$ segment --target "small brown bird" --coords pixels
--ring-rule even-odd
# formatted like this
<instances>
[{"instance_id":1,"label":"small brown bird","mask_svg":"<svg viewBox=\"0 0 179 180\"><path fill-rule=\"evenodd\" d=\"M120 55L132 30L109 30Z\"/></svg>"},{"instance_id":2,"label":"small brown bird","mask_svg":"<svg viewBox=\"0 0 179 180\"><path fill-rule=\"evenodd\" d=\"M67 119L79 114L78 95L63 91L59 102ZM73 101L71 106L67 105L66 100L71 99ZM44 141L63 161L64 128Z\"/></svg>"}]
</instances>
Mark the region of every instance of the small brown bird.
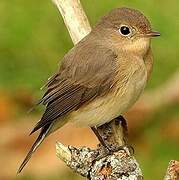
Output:
<instances>
[{"instance_id":1,"label":"small brown bird","mask_svg":"<svg viewBox=\"0 0 179 180\"><path fill-rule=\"evenodd\" d=\"M151 37L159 36L160 34L151 30L151 26L147 18L140 12L136 10L128 8L119 8L113 10L108 14L100 19L96 26L92 29L91 33L84 38L67 53L62 60L60 68L55 75L51 77L45 86L48 89L38 104L46 105L46 109L41 119L36 125L32 131L31 134L40 129L40 133L37 139L31 148L25 159L17 172L20 173L38 147L47 136L61 127L68 122L73 122L81 126L97 127L110 121L125 112L136 102L143 90L151 73L153 63L153 59L150 44Z\"/></svg>"}]
</instances>

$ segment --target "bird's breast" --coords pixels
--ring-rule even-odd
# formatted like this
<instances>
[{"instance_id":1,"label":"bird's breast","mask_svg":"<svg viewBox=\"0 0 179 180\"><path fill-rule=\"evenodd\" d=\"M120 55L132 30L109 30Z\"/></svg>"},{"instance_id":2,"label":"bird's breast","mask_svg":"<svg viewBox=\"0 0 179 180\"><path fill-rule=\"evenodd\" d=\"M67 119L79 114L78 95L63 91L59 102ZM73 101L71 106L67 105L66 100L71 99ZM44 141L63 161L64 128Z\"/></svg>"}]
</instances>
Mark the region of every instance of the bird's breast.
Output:
<instances>
[{"instance_id":1,"label":"bird's breast","mask_svg":"<svg viewBox=\"0 0 179 180\"><path fill-rule=\"evenodd\" d=\"M109 93L95 99L86 105L82 106L78 110L74 111L68 116L70 121L73 122L79 126L99 126L107 122L108 122L117 117L128 110L136 101L139 97L143 90L146 84L147 78L147 72L144 63L141 63L141 65L136 67L129 68L127 72L123 74L123 78L121 78L121 74L117 75L116 78L114 86L112 87L110 92Z\"/></svg>"}]
</instances>

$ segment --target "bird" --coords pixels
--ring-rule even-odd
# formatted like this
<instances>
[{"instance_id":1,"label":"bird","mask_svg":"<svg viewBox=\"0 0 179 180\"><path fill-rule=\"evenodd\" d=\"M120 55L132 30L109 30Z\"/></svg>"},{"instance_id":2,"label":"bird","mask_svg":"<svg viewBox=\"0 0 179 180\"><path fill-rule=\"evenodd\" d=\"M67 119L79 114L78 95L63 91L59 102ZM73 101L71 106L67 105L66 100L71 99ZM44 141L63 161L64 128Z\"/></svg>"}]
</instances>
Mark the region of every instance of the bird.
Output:
<instances>
[{"instance_id":1,"label":"bird","mask_svg":"<svg viewBox=\"0 0 179 180\"><path fill-rule=\"evenodd\" d=\"M111 10L107 15L102 17L92 29L92 31L71 49L65 55L61 61L61 65L51 78L50 77L45 85L46 91L37 104L41 104L45 106L45 110L41 118L30 133L31 134L39 130L40 132L37 138L18 170L19 174L30 159L32 155L40 145L46 137L60 128L67 123L71 122L79 126L94 127L98 127L108 122L126 112L137 100L143 91L151 75L153 64L153 57L151 47L151 38L160 36L160 33L152 30L149 20L138 10L126 7L122 7Z\"/></svg>"}]
</instances>

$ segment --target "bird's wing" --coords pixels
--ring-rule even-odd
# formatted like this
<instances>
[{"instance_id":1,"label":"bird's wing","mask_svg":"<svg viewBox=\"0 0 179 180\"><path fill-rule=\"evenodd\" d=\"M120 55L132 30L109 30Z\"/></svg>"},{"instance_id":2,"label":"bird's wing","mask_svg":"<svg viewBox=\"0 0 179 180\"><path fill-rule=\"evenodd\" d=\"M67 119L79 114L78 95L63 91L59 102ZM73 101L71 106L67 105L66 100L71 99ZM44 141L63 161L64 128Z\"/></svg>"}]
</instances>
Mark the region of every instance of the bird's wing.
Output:
<instances>
[{"instance_id":1,"label":"bird's wing","mask_svg":"<svg viewBox=\"0 0 179 180\"><path fill-rule=\"evenodd\" d=\"M34 132L55 120L61 116L73 110L78 109L81 105L94 99L95 97L103 95L109 91L113 84L116 71L116 61L117 55L111 50L106 48L99 45L92 45L83 43L74 47L64 58L62 62L61 66L59 70L55 75L50 78L46 85L47 89L46 93L44 95L40 101L40 103L46 105L46 109L40 121L36 125L32 132Z\"/></svg>"}]
</instances>

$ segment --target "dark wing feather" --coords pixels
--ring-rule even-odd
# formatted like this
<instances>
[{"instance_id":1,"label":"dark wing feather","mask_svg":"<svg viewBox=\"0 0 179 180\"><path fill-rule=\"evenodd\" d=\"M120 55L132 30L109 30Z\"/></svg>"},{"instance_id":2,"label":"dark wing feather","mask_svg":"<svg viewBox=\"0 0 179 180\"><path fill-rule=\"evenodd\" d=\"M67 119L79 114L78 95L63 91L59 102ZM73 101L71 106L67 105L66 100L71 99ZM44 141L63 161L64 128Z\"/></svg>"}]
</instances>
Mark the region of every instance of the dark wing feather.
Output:
<instances>
[{"instance_id":1,"label":"dark wing feather","mask_svg":"<svg viewBox=\"0 0 179 180\"><path fill-rule=\"evenodd\" d=\"M58 72L51 78L49 80L46 85L47 89L46 93L44 95L40 101L40 103L46 105L46 109L41 119L37 124L31 133L34 132L69 112L78 108L83 104L93 99L97 96L102 95L110 90L113 83L114 78L116 71L116 57L115 53L111 50L101 46L98 44L93 44L85 43L88 41L83 41L77 45L66 55L62 61L62 64Z\"/></svg>"}]
</instances>

